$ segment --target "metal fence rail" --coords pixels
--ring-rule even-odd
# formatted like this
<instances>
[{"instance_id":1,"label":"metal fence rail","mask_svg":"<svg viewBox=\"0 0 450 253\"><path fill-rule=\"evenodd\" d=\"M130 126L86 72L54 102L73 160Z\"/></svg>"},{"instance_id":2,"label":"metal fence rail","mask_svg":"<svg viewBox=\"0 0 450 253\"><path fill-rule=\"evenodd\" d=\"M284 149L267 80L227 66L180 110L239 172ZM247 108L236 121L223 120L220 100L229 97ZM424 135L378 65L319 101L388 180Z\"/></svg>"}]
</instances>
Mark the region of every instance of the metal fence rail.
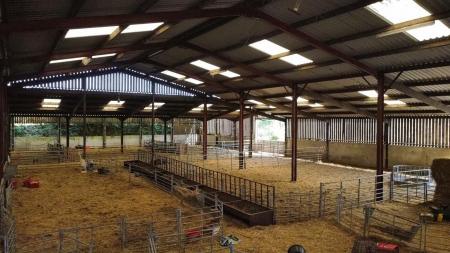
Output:
<instances>
[{"instance_id":1,"label":"metal fence rail","mask_svg":"<svg viewBox=\"0 0 450 253\"><path fill-rule=\"evenodd\" d=\"M342 210L362 207L367 204L381 203L387 201L394 201L411 204L419 204L431 200L434 194L434 184L428 182L434 181L428 177L429 173L428 169L420 170L399 170L399 172L388 173L378 176L372 176L334 182L321 183L318 190L303 192L294 192L277 195L276 208L276 221L281 223L301 221L309 218L326 216L337 212L336 206L340 203L338 201L340 197L345 200L340 208Z\"/></svg>"},{"instance_id":2,"label":"metal fence rail","mask_svg":"<svg viewBox=\"0 0 450 253\"><path fill-rule=\"evenodd\" d=\"M294 192L286 193L277 195L277 198L275 212L275 219L276 223L287 223L296 222L313 218L319 217L320 211L320 204L319 199L320 193L317 191L309 191L300 193Z\"/></svg>"},{"instance_id":3,"label":"metal fence rail","mask_svg":"<svg viewBox=\"0 0 450 253\"><path fill-rule=\"evenodd\" d=\"M274 209L275 193L275 187L270 185L265 184L243 178L220 172L203 168L199 166L162 155L155 154L153 158L157 167L161 169L208 187L231 195L253 203L270 209ZM138 160L152 164L152 156L151 152L140 151L138 154Z\"/></svg>"},{"instance_id":4,"label":"metal fence rail","mask_svg":"<svg viewBox=\"0 0 450 253\"><path fill-rule=\"evenodd\" d=\"M398 214L391 213L369 205L363 207L359 207L355 204L347 203L348 208L344 209L343 207L346 200L340 197L337 205L336 220L341 226L359 235L366 237L373 237L385 240L396 242L406 246L411 249L417 250L421 252L442 253L450 251L450 244L449 240L450 227L448 224L432 222L428 221L426 216L417 217L417 220L404 217Z\"/></svg>"},{"instance_id":5,"label":"metal fence rail","mask_svg":"<svg viewBox=\"0 0 450 253\"><path fill-rule=\"evenodd\" d=\"M11 152L11 164L16 165L22 165L43 164L63 163L68 162L79 162L79 153L75 150L71 149L67 152L68 151L17 151Z\"/></svg>"}]
</instances>

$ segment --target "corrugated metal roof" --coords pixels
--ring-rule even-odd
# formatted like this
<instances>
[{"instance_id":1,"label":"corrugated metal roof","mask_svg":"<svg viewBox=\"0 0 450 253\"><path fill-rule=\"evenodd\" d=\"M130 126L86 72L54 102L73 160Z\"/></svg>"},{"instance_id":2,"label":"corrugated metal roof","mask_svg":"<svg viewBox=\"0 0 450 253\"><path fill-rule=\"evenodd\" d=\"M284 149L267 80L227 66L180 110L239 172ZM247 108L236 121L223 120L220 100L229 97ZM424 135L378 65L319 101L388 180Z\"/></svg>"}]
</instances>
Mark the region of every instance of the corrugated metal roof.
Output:
<instances>
[{"instance_id":1,"label":"corrugated metal roof","mask_svg":"<svg viewBox=\"0 0 450 253\"><path fill-rule=\"evenodd\" d=\"M80 17L89 16L95 16L114 15L127 14L135 11L145 0L129 0L125 1L119 0L96 0L94 1L85 1L79 12L77 16L82 16ZM69 0L65 2L70 2Z\"/></svg>"},{"instance_id":2,"label":"corrugated metal roof","mask_svg":"<svg viewBox=\"0 0 450 253\"><path fill-rule=\"evenodd\" d=\"M320 78L331 76L348 74L349 73L353 73L357 72L354 67L347 64L336 64L329 66L325 67L313 68L305 70L288 73L278 75L280 76L291 80L300 80Z\"/></svg>"},{"instance_id":3,"label":"corrugated metal roof","mask_svg":"<svg viewBox=\"0 0 450 253\"><path fill-rule=\"evenodd\" d=\"M320 14L339 7L356 2L358 0L302 0L300 3L300 10L299 14L293 12L288 9L293 8L296 1L286 0L280 0L278 1L273 1L262 8L263 11L273 16L275 16L287 23L293 23L297 21L316 16Z\"/></svg>"},{"instance_id":4,"label":"corrugated metal roof","mask_svg":"<svg viewBox=\"0 0 450 253\"><path fill-rule=\"evenodd\" d=\"M392 68L414 66L418 66L422 64L446 61L450 58L450 46L443 46L404 53L392 54L392 50L419 45L416 40L403 33L382 37L367 37L333 45L335 49L352 56L390 51L390 55L361 60L368 65L378 70L388 71ZM278 29L261 20L244 17L239 17L213 30L194 38L191 42L212 51L224 48L240 43L241 47L221 54L235 61L241 62L267 58L265 54L249 47L247 42L252 38ZM237 89L262 86L276 83L272 80L262 77L257 77L250 71L237 67L231 67L232 71L251 78L244 78L232 81L220 75L211 76L203 70L189 64L190 60L199 58L226 69L231 63L204 56L195 51L175 46L171 46L151 59L169 67L200 75L207 80L223 82ZM361 9L307 25L298 29L322 41L326 41L376 29L386 26L386 22L366 9ZM359 2L357 0L302 0L300 13L296 14L287 9L293 6L295 1L287 0L271 1L262 8L265 12L287 23L291 23L317 16L340 7ZM69 1L29 0L7 0L9 22L52 18L68 16L73 3ZM13 33L9 35L9 57L44 55L48 53L57 37L58 31L49 32L43 31L30 33ZM86 1L77 16L87 16L125 14L134 13L145 0L93 0ZM284 79L298 81L362 73L347 63L339 63L324 67L308 68L301 70L294 69L289 73L278 74ZM399 78L400 82L411 83L428 80L432 81L444 78L450 78L450 67L439 67L405 72ZM91 38L65 39L58 44L56 52L72 52L82 50L96 50L106 37L100 36ZM168 30L153 38L152 42L165 42L208 20L204 19L192 19L174 23ZM309 84L308 89L324 91L349 87L368 87L362 77ZM168 0L156 2L149 12L187 10L203 1L195 0ZM291 50L302 48L308 43L285 32L268 39ZM120 35L107 45L107 47L127 47L149 36L151 32ZM280 60L270 60L255 63L251 66L266 72L279 71L293 68L293 66ZM450 101L450 96L442 92L450 92L450 84L422 86L412 88L421 92L441 92L437 100ZM448 11L450 7L448 0L419 0L423 6L434 13ZM11 68L13 74L35 73L41 69L44 63L13 64ZM320 64L337 58L321 50L313 49L301 54ZM220 8L232 6L242 1L219 1L206 1L204 8ZM46 70L60 70L80 66L79 62L46 66ZM285 92L283 87L254 91L253 95L266 95ZM146 50L127 52L116 61L132 60ZM159 69L147 64L135 64L133 68L149 73ZM356 92L332 94L334 98L339 99L361 97ZM204 89L212 92L224 89L206 84ZM400 95L404 96L401 92L391 89L386 93L391 96ZM106 63L109 59L96 59L90 65ZM414 104L420 101L408 98L402 101ZM350 102L356 104L368 104L369 100ZM367 77L372 84L377 84L373 77ZM394 78L397 73L388 73L389 78ZM274 101L283 101L282 97ZM311 109L319 111L327 109ZM448 19L443 22L450 23Z\"/></svg>"},{"instance_id":5,"label":"corrugated metal roof","mask_svg":"<svg viewBox=\"0 0 450 253\"><path fill-rule=\"evenodd\" d=\"M276 30L274 27L261 20L257 19L250 18L244 17L239 17L234 19L230 22L225 25L223 25L208 33L200 36L192 40L192 42L201 46L209 49L214 50L220 49L233 44L248 40L250 37L264 34L271 31ZM262 56L262 52L254 52L256 56ZM226 39L223 37L226 36ZM239 29L235 28L239 27Z\"/></svg>"},{"instance_id":6,"label":"corrugated metal roof","mask_svg":"<svg viewBox=\"0 0 450 253\"><path fill-rule=\"evenodd\" d=\"M406 71L401 75L399 79L406 82L411 82L419 80L432 80L437 79L450 78L450 66L445 66L447 67L430 68L418 70L410 71Z\"/></svg>"},{"instance_id":7,"label":"corrugated metal roof","mask_svg":"<svg viewBox=\"0 0 450 253\"><path fill-rule=\"evenodd\" d=\"M72 5L72 1L65 1L43 0L6 0L7 12L8 21L10 22L15 21L34 20L54 18L65 17L69 11Z\"/></svg>"},{"instance_id":8,"label":"corrugated metal roof","mask_svg":"<svg viewBox=\"0 0 450 253\"><path fill-rule=\"evenodd\" d=\"M362 60L362 62L366 63L380 70L385 70L389 71L389 69L399 66L415 66L419 62L425 63L436 62L440 62L446 60L450 57L450 46L444 46L446 47L441 47L423 50L419 50L412 53L404 53L386 56Z\"/></svg>"},{"instance_id":9,"label":"corrugated metal roof","mask_svg":"<svg viewBox=\"0 0 450 253\"><path fill-rule=\"evenodd\" d=\"M450 94L450 81L449 84L433 85L425 86L421 86L413 87L413 89L414 89L421 92L435 92L448 91Z\"/></svg>"},{"instance_id":10,"label":"corrugated metal roof","mask_svg":"<svg viewBox=\"0 0 450 253\"><path fill-rule=\"evenodd\" d=\"M157 55L152 58L154 60L162 63L165 65L176 65L177 63L185 61L185 60L193 57L197 57L201 56L201 54L195 51L189 49L177 47L175 47L161 53Z\"/></svg>"}]
</instances>

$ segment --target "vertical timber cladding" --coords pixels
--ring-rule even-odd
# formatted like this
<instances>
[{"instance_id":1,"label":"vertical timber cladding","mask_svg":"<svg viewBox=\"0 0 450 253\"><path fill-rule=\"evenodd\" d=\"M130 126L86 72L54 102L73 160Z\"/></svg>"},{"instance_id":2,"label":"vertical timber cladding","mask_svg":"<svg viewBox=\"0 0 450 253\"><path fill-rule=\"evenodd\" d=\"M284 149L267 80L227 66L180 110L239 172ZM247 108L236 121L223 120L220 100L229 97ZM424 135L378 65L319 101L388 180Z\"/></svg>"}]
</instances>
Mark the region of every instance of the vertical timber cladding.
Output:
<instances>
[{"instance_id":1,"label":"vertical timber cladding","mask_svg":"<svg viewBox=\"0 0 450 253\"><path fill-rule=\"evenodd\" d=\"M386 117L386 121L389 125L386 138L389 145L394 146L424 147L433 148L450 148L450 116L401 116L397 117ZM347 118L335 117L329 119L329 138L330 142L365 144L376 144L376 120L371 118ZM300 140L322 141L326 141L326 122L313 119L302 118L298 119L299 125L298 135ZM287 121L287 137L290 138L290 118Z\"/></svg>"}]
</instances>

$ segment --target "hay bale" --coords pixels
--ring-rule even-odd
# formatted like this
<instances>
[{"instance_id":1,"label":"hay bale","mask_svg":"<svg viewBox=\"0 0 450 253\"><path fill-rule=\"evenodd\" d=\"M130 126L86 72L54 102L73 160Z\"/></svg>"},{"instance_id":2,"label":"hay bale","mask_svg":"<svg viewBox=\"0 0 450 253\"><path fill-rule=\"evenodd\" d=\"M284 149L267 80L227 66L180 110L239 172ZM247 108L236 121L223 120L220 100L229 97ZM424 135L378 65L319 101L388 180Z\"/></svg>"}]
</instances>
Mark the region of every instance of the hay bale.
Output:
<instances>
[{"instance_id":1,"label":"hay bale","mask_svg":"<svg viewBox=\"0 0 450 253\"><path fill-rule=\"evenodd\" d=\"M433 177L436 183L436 187L433 202L437 205L442 206L446 206L450 205L450 159L434 159L431 168Z\"/></svg>"}]
</instances>

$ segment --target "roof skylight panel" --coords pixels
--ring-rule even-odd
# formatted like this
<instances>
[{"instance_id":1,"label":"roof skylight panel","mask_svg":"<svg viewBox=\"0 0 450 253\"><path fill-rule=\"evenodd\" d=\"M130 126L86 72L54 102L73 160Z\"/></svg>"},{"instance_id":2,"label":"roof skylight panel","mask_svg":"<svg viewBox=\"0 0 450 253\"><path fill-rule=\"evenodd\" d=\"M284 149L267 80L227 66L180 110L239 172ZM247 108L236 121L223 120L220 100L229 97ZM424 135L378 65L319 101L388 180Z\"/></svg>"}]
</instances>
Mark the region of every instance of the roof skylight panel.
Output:
<instances>
[{"instance_id":1,"label":"roof skylight panel","mask_svg":"<svg viewBox=\"0 0 450 253\"><path fill-rule=\"evenodd\" d=\"M359 93L370 98L377 98L378 96L378 95L377 91L373 90L367 90L363 91L358 91L358 93Z\"/></svg>"},{"instance_id":2,"label":"roof skylight panel","mask_svg":"<svg viewBox=\"0 0 450 253\"><path fill-rule=\"evenodd\" d=\"M179 79L183 79L187 77L185 76L169 70L165 70L165 71L160 72L165 75L173 77Z\"/></svg>"},{"instance_id":3,"label":"roof skylight panel","mask_svg":"<svg viewBox=\"0 0 450 253\"><path fill-rule=\"evenodd\" d=\"M217 66L209 63L202 60L197 60L192 62L191 63L191 64L198 67L209 71L218 70L221 68Z\"/></svg>"},{"instance_id":4,"label":"roof skylight panel","mask_svg":"<svg viewBox=\"0 0 450 253\"><path fill-rule=\"evenodd\" d=\"M59 104L61 103L61 99L60 99L44 98L43 101L44 104Z\"/></svg>"},{"instance_id":5,"label":"roof skylight panel","mask_svg":"<svg viewBox=\"0 0 450 253\"><path fill-rule=\"evenodd\" d=\"M272 56L280 54L289 52L289 50L268 40L267 39L263 39L265 40L258 41L250 44L249 46L262 52Z\"/></svg>"},{"instance_id":6,"label":"roof skylight panel","mask_svg":"<svg viewBox=\"0 0 450 253\"><path fill-rule=\"evenodd\" d=\"M392 24L396 24L419 18L426 17L432 14L426 10L418 4L413 0L383 0L383 1L372 4L368 6L368 9L372 11L386 20Z\"/></svg>"},{"instance_id":7,"label":"roof skylight panel","mask_svg":"<svg viewBox=\"0 0 450 253\"><path fill-rule=\"evenodd\" d=\"M76 58L71 58L61 59L51 60L50 63L51 64L63 63L67 62L80 61L84 59L86 57L74 57Z\"/></svg>"},{"instance_id":8,"label":"roof skylight panel","mask_svg":"<svg viewBox=\"0 0 450 253\"><path fill-rule=\"evenodd\" d=\"M302 65L310 63L314 62L313 61L299 54L292 54L290 55L281 57L280 59L286 62L296 66Z\"/></svg>"},{"instance_id":9,"label":"roof skylight panel","mask_svg":"<svg viewBox=\"0 0 450 253\"><path fill-rule=\"evenodd\" d=\"M384 0L367 6L367 8L388 22L392 24L396 24L420 18L426 17L431 15L431 13L418 4L415 0ZM422 41L446 36L450 36L450 29L445 24L440 21L435 21L434 24L429 25L417 28L413 28L405 32L410 35L416 39Z\"/></svg>"},{"instance_id":10,"label":"roof skylight panel","mask_svg":"<svg viewBox=\"0 0 450 253\"><path fill-rule=\"evenodd\" d=\"M184 81L197 85L202 84L203 82L199 80L192 78L186 78L188 79L184 79Z\"/></svg>"},{"instance_id":11,"label":"roof skylight panel","mask_svg":"<svg viewBox=\"0 0 450 253\"><path fill-rule=\"evenodd\" d=\"M154 108L157 109L165 104L164 102L155 102L154 104ZM152 110L152 104L150 103L149 105L144 108L144 110Z\"/></svg>"},{"instance_id":12,"label":"roof skylight panel","mask_svg":"<svg viewBox=\"0 0 450 253\"><path fill-rule=\"evenodd\" d=\"M315 108L319 108L325 106L319 103L315 103L313 104L308 104L309 107Z\"/></svg>"},{"instance_id":13,"label":"roof skylight panel","mask_svg":"<svg viewBox=\"0 0 450 253\"><path fill-rule=\"evenodd\" d=\"M385 100L384 103L388 105L393 105L402 106L406 105L406 103L400 100Z\"/></svg>"},{"instance_id":14,"label":"roof skylight panel","mask_svg":"<svg viewBox=\"0 0 450 253\"><path fill-rule=\"evenodd\" d=\"M433 25L412 29L406 32L408 33L415 38L420 41L428 40L443 37L450 36L450 28L440 21L435 21L434 25Z\"/></svg>"},{"instance_id":15,"label":"roof skylight panel","mask_svg":"<svg viewBox=\"0 0 450 253\"><path fill-rule=\"evenodd\" d=\"M110 53L108 54L103 54L97 55L93 55L92 58L97 59L97 58L101 58L112 57L116 55L116 53Z\"/></svg>"},{"instance_id":16,"label":"roof skylight panel","mask_svg":"<svg viewBox=\"0 0 450 253\"><path fill-rule=\"evenodd\" d=\"M104 27L99 27L85 28L71 29L66 33L65 38L78 38L82 37L101 36L109 35L112 33L119 27L117 26L106 26Z\"/></svg>"},{"instance_id":17,"label":"roof skylight panel","mask_svg":"<svg viewBox=\"0 0 450 253\"><path fill-rule=\"evenodd\" d=\"M129 26L121 32L124 34L130 33L143 32L152 31L154 30L163 24L163 22L156 22L158 23L153 23L135 24L129 25Z\"/></svg>"},{"instance_id":18,"label":"roof skylight panel","mask_svg":"<svg viewBox=\"0 0 450 253\"><path fill-rule=\"evenodd\" d=\"M249 100L247 101L253 104L260 105L264 105L264 103L254 100Z\"/></svg>"},{"instance_id":19,"label":"roof skylight panel","mask_svg":"<svg viewBox=\"0 0 450 253\"><path fill-rule=\"evenodd\" d=\"M307 103L308 101L308 100L301 97L298 97L297 99L297 103ZM286 97L285 98L292 101L293 100L292 96L288 96Z\"/></svg>"},{"instance_id":20,"label":"roof skylight panel","mask_svg":"<svg viewBox=\"0 0 450 253\"><path fill-rule=\"evenodd\" d=\"M235 78L240 76L239 74L228 70L222 72L219 74L229 78Z\"/></svg>"}]
</instances>

